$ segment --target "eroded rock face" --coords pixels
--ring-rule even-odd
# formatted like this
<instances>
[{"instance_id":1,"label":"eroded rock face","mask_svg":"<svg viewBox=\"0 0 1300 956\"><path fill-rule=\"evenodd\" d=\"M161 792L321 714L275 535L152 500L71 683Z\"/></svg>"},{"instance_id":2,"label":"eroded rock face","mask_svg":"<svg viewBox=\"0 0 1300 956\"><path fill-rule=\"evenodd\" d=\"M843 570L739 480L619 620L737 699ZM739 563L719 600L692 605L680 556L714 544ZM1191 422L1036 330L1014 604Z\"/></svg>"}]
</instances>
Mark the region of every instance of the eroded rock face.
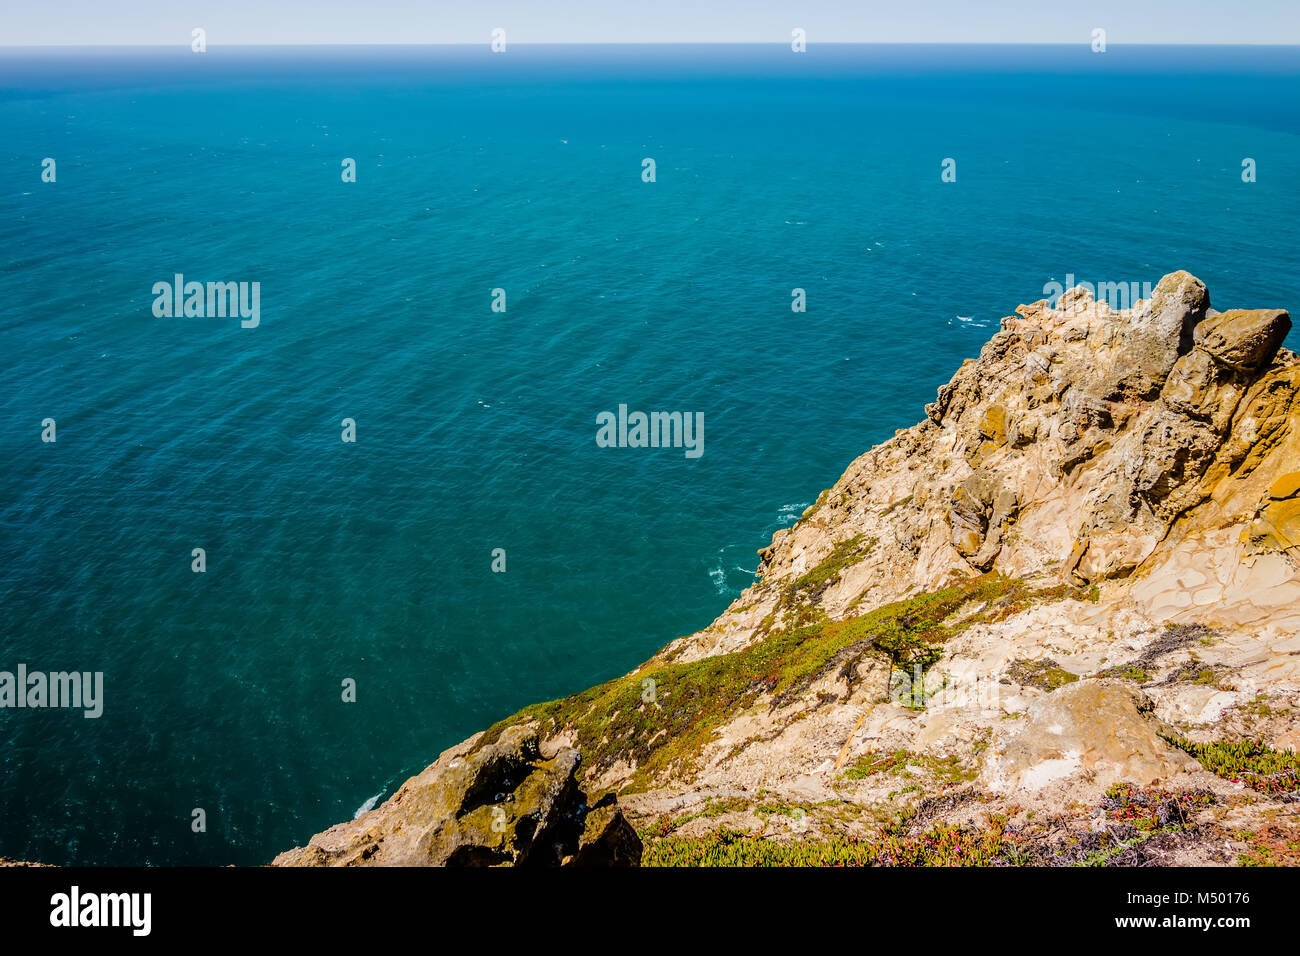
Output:
<instances>
[{"instance_id":1,"label":"eroded rock face","mask_svg":"<svg viewBox=\"0 0 1300 956\"><path fill-rule=\"evenodd\" d=\"M1231 451L1230 435L1243 399L1255 383L1262 368L1272 361L1291 324L1288 314L1279 310L1236 310L1215 315L1193 325L1193 347L1175 361L1156 400L1140 414L1126 435L1115 443L1109 469L1090 496L1078 535L1078 558L1069 571L1081 581L1090 582L1130 572L1150 556L1176 519L1211 496L1215 484L1203 480L1221 454Z\"/></svg>"},{"instance_id":2,"label":"eroded rock face","mask_svg":"<svg viewBox=\"0 0 1300 956\"><path fill-rule=\"evenodd\" d=\"M1005 795L1051 791L1077 796L1081 788L1091 790L1093 799L1113 783L1126 782L1144 786L1201 769L1195 760L1168 745L1161 736L1162 724L1155 718L1152 700L1129 686L1100 680L1088 680L1062 687L1030 704L1024 724L1002 730L992 744L981 779L990 791Z\"/></svg>"},{"instance_id":3,"label":"eroded rock face","mask_svg":"<svg viewBox=\"0 0 1300 956\"><path fill-rule=\"evenodd\" d=\"M1300 470L1299 408L1300 362L1280 345L1292 325L1287 313L1277 309L1213 311L1204 284L1184 271L1161 278L1150 300L1116 311L1081 289L1068 290L1052 308L1044 300L1016 309L974 360L966 361L926 409L927 419L862 456L795 527L778 533L760 555L763 584L737 602L752 606L772 582L797 577L824 560L837 543L856 533L883 543L826 591L821 604L833 617L852 603L869 605L939 586L953 576L992 570L1015 576L1058 569L1063 581L1084 585L1127 577L1151 565L1171 540L1197 528L1242 525L1261 517L1257 505L1267 485L1261 476Z\"/></svg>"},{"instance_id":4,"label":"eroded rock face","mask_svg":"<svg viewBox=\"0 0 1300 956\"><path fill-rule=\"evenodd\" d=\"M541 754L536 729L517 725L504 731L498 740L475 751L464 745L446 753L439 761L408 781L385 803L352 821L335 826L311 838L307 846L281 853L272 863L281 866L489 866L497 865L584 866L639 865L642 844L612 796L590 808L574 774L580 762L579 751L564 748L548 758Z\"/></svg>"},{"instance_id":5,"label":"eroded rock face","mask_svg":"<svg viewBox=\"0 0 1300 956\"><path fill-rule=\"evenodd\" d=\"M1280 476L1270 487L1260 504L1257 515L1243 534L1248 546L1249 553L1253 555L1275 552L1284 552L1300 557L1300 472L1292 472Z\"/></svg>"}]
</instances>

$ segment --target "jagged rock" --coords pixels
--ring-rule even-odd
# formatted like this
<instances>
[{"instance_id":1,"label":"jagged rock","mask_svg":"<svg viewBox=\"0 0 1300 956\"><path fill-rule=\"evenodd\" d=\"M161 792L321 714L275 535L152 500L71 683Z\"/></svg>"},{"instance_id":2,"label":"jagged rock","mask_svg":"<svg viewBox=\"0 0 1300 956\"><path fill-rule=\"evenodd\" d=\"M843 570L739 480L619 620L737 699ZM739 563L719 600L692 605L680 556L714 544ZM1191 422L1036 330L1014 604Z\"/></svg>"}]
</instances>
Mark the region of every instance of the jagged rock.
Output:
<instances>
[{"instance_id":1,"label":"jagged rock","mask_svg":"<svg viewBox=\"0 0 1300 956\"><path fill-rule=\"evenodd\" d=\"M1154 290L1146 313L1136 312L1120 335L1121 342L1102 390L1109 397L1143 400L1151 398L1158 394L1177 359L1191 349L1193 328L1204 318L1209 305L1208 293L1203 283L1184 270L1163 277Z\"/></svg>"},{"instance_id":2,"label":"jagged rock","mask_svg":"<svg viewBox=\"0 0 1300 956\"><path fill-rule=\"evenodd\" d=\"M981 499L978 482L973 482L969 479L954 489L950 511L950 520L953 531L953 543L958 552L968 558L976 554L982 544L987 523L986 502Z\"/></svg>"},{"instance_id":3,"label":"jagged rock","mask_svg":"<svg viewBox=\"0 0 1300 956\"><path fill-rule=\"evenodd\" d=\"M1234 453L1228 438L1239 406L1253 384L1251 376L1273 359L1290 325L1288 314L1279 310L1234 310L1199 320L1205 306L1196 286L1182 280L1168 295L1157 296L1168 336L1191 329L1194 348L1176 359L1166 375L1157 400L1137 419L1137 423L1115 447L1115 466L1097 480L1068 571L1077 581L1090 582L1131 572L1151 555L1175 519L1213 495L1214 484L1202 480L1220 455ZM1179 306L1190 309L1182 323L1174 320ZM1246 441L1253 445L1257 437L1253 425Z\"/></svg>"},{"instance_id":4,"label":"jagged rock","mask_svg":"<svg viewBox=\"0 0 1300 956\"><path fill-rule=\"evenodd\" d=\"M1018 509L1018 500L1015 490L1006 486L999 489L993 498L990 515L984 541L978 552L970 560L971 565L983 572L991 568L1001 549L1004 535L1010 524L1014 522Z\"/></svg>"},{"instance_id":5,"label":"jagged rock","mask_svg":"<svg viewBox=\"0 0 1300 956\"><path fill-rule=\"evenodd\" d=\"M564 748L548 759L541 754L536 728L518 725L506 729L495 742L461 755L451 752L405 784L385 803L352 821L339 824L311 838L307 846L280 853L273 866L345 866L638 865L641 844L614 801L605 801L590 809L575 777L580 759L577 749Z\"/></svg>"},{"instance_id":6,"label":"jagged rock","mask_svg":"<svg viewBox=\"0 0 1300 956\"><path fill-rule=\"evenodd\" d=\"M1030 704L1026 724L1002 730L994 739L980 781L995 793L1008 795L1020 792L1036 793L1048 788L1074 794L1083 786L1099 791L1120 780L1144 786L1180 773L1195 773L1200 765L1188 755L1171 747L1160 735L1164 726L1155 718L1153 702L1142 693L1124 685L1100 680L1088 680L1066 685Z\"/></svg>"},{"instance_id":7,"label":"jagged rock","mask_svg":"<svg viewBox=\"0 0 1300 956\"><path fill-rule=\"evenodd\" d=\"M1300 395L1300 365L1273 367L1262 375L1248 391L1238 407L1236 417L1222 446L1212 476L1217 483L1233 471L1241 478L1247 477L1287 439L1296 416L1297 399Z\"/></svg>"},{"instance_id":8,"label":"jagged rock","mask_svg":"<svg viewBox=\"0 0 1300 956\"><path fill-rule=\"evenodd\" d=\"M1039 417L1030 413L1022 415L1013 422L1008 431L1008 444L1015 449L1023 449L1037 440L1040 426Z\"/></svg>"},{"instance_id":9,"label":"jagged rock","mask_svg":"<svg viewBox=\"0 0 1300 956\"><path fill-rule=\"evenodd\" d=\"M941 423L956 387L950 383L939 388L936 401L926 405L925 409L928 417L935 423Z\"/></svg>"},{"instance_id":10,"label":"jagged rock","mask_svg":"<svg viewBox=\"0 0 1300 956\"><path fill-rule=\"evenodd\" d=\"M1268 497L1274 501L1283 501L1295 498L1300 492L1300 472L1292 472L1280 476L1273 482L1268 491Z\"/></svg>"}]
</instances>

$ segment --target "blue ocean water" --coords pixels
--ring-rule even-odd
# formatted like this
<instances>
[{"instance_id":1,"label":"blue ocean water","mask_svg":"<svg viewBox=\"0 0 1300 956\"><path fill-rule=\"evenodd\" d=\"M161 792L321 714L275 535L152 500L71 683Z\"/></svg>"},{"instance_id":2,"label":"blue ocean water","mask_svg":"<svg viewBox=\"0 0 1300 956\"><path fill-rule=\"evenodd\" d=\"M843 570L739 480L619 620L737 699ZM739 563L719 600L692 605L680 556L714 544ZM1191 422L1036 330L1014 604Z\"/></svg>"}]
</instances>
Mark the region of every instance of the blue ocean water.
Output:
<instances>
[{"instance_id":1,"label":"blue ocean water","mask_svg":"<svg viewBox=\"0 0 1300 956\"><path fill-rule=\"evenodd\" d=\"M1203 278L1216 306L1300 306L1300 49L1289 48L881 47L584 47L514 47L499 57L477 47L0 51L0 669L104 671L105 712L0 710L0 856L83 864L258 864L388 792L445 748L519 707L623 674L672 638L707 625L753 577L755 555L860 453L922 417L922 406L1018 303L1037 300L1051 280L1147 282L1182 267ZM678 449L597 448L595 414L619 407L704 413L705 453L692 461ZM155 318L152 286L178 273L202 281L260 281L261 326L244 330L235 318ZM357 183L340 182L341 158L356 158ZM792 288L806 289L807 314L790 312ZM42 158L57 159L57 182L40 182ZM340 441L342 418L356 419L357 443ZM492 549L506 549L507 573L491 573ZM945 157L957 159L957 182L939 181ZM40 442L44 418L57 420L57 443ZM657 182L641 182L642 158L656 159ZM206 548L207 572L190 571L194 547ZM1257 161L1258 181L1242 183L1242 158ZM506 289L507 312L491 311L491 289ZM207 833L191 832L192 809L206 810ZM356 703L341 701L343 679L357 681Z\"/></svg>"}]
</instances>

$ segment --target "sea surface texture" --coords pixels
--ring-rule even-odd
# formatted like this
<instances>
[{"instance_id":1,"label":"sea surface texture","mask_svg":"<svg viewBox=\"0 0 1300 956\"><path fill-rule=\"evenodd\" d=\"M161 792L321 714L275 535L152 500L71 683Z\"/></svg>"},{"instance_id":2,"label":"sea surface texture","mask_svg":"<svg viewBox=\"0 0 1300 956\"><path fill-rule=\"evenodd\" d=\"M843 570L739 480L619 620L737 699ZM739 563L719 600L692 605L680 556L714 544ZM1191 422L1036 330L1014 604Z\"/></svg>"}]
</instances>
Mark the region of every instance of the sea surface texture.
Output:
<instances>
[{"instance_id":1,"label":"sea surface texture","mask_svg":"<svg viewBox=\"0 0 1300 956\"><path fill-rule=\"evenodd\" d=\"M0 856L64 864L257 864L386 795L444 749L520 707L624 674L672 638L705 627L752 579L756 554L859 454L920 419L938 387L998 329L999 318L1065 280L1147 284L1181 268L1205 280L1218 307L1300 307L1300 50L1280 48L810 46L526 47L495 55L481 47L0 51L0 670L103 672L103 716L88 720L78 709L0 709ZM596 416L617 409L703 414L704 449L599 447ZM155 316L153 286L180 274L188 281L260 282L260 318ZM41 181L43 158L56 160L56 182ZM807 312L792 312L792 289L805 290ZM355 159L356 182L342 182L343 159Z\"/></svg>"}]
</instances>

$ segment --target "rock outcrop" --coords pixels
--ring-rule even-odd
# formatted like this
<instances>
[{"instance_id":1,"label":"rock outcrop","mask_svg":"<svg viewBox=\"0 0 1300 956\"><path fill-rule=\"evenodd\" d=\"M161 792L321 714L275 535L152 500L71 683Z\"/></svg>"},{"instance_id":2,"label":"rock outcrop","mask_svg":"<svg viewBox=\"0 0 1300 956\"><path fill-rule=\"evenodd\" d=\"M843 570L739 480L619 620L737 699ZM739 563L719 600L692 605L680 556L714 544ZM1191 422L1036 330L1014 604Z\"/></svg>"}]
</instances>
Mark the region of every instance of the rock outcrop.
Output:
<instances>
[{"instance_id":1,"label":"rock outcrop","mask_svg":"<svg viewBox=\"0 0 1300 956\"><path fill-rule=\"evenodd\" d=\"M778 842L868 837L885 823L893 828L873 860L908 856L890 841L909 826L971 826L1000 816L1019 841L1009 859L1077 863L1091 848L1121 862L1228 862L1262 844L1244 833L1281 833L1284 802L1300 791L1300 762L1285 750L1300 744L1300 358L1282 346L1292 320L1279 309L1215 311L1201 281L1181 271L1161 278L1150 300L1114 311L1081 289L1017 308L980 352L942 386L920 422L865 453L799 519L761 550L758 578L709 628L674 641L631 673L569 699L534 705L452 749L375 811L318 835L276 863L622 863L641 857L635 824L652 855L659 839L685 840L723 825ZM619 795L584 812L577 780L592 791ZM1165 835L1144 856L1131 848L1157 830ZM1276 845L1300 844L1300 821ZM1152 831L1126 823L1150 810Z\"/></svg>"},{"instance_id":2,"label":"rock outcrop","mask_svg":"<svg viewBox=\"0 0 1300 956\"><path fill-rule=\"evenodd\" d=\"M575 749L561 749L549 757L542 756L536 731L525 727L509 728L497 741L467 756L450 750L439 762L405 783L390 800L350 822L339 824L312 838L307 846L284 852L272 862L281 866L633 866L639 863L642 845L612 796L590 807L574 776L581 757Z\"/></svg>"},{"instance_id":3,"label":"rock outcrop","mask_svg":"<svg viewBox=\"0 0 1300 956\"><path fill-rule=\"evenodd\" d=\"M823 558L847 529L886 543L830 591L826 601L833 613L851 601L877 603L941 584L953 574L994 570L1016 575L1059 566L1068 580L1088 585L1127 576L1159 559L1158 548L1197 530L1247 521L1274 477L1300 467L1300 430L1293 428L1300 385L1300 361L1280 346L1292 324L1287 313L1276 309L1215 312L1201 282L1183 271L1162 278L1150 301L1116 312L1081 290L1068 290L1053 309L1044 300L1018 309L972 362L968 360L928 407L926 421L861 457L795 528L782 532L760 553L764 580L798 574Z\"/></svg>"}]
</instances>

